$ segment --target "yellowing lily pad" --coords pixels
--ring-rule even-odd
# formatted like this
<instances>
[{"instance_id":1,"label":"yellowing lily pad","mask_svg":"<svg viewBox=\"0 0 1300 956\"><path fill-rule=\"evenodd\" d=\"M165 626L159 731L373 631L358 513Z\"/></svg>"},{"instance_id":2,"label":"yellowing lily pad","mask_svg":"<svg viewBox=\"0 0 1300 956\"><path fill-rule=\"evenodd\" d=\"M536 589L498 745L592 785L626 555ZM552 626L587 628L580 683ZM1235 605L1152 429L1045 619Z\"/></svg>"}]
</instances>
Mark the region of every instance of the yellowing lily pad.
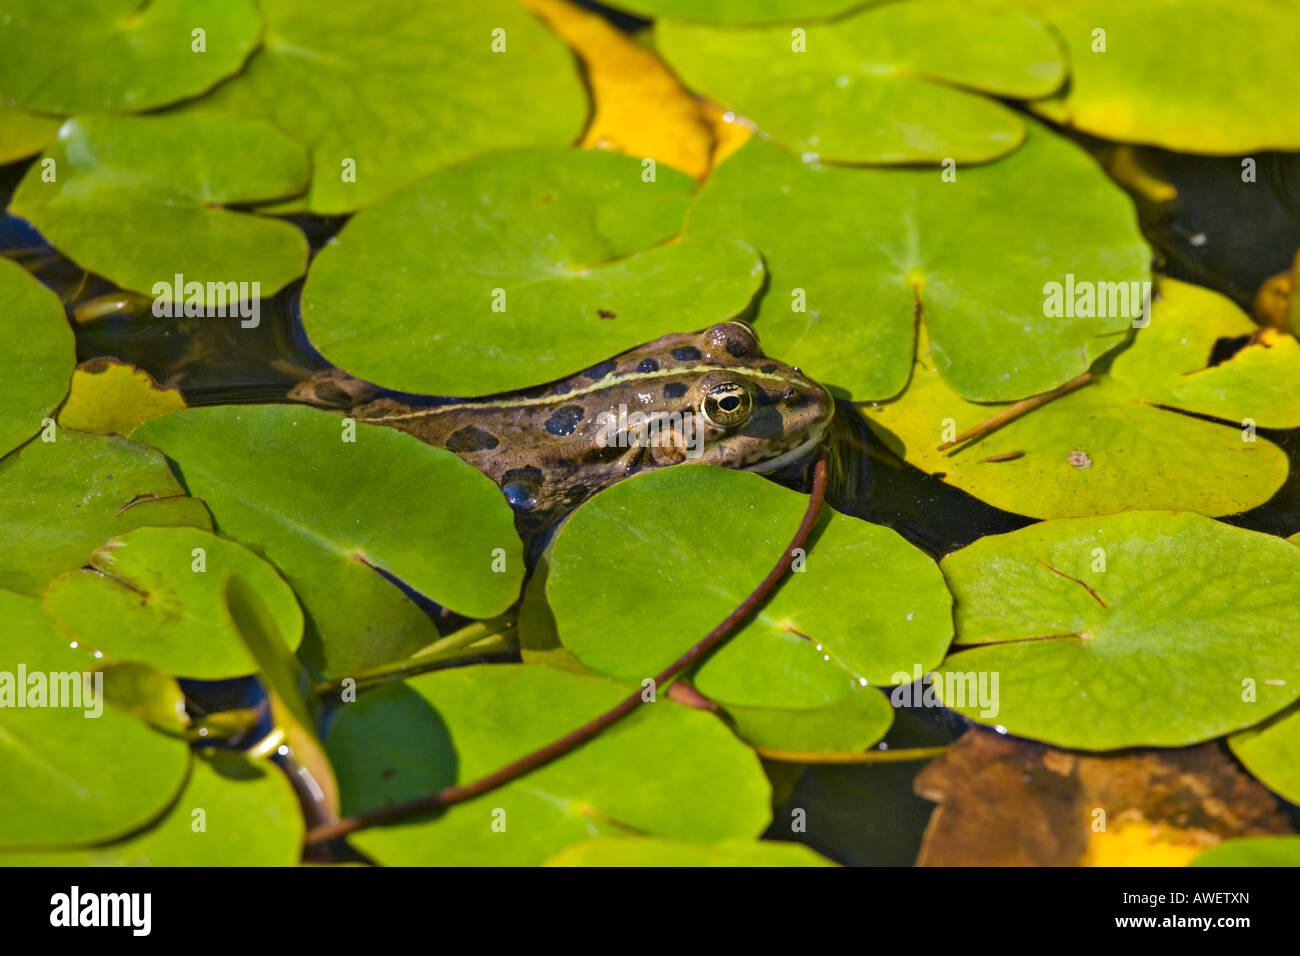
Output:
<instances>
[{"instance_id":1,"label":"yellowing lily pad","mask_svg":"<svg viewBox=\"0 0 1300 956\"><path fill-rule=\"evenodd\" d=\"M288 405L197 407L149 419L132 436L155 445L176 463L188 488L206 500L222 533L271 561L297 592L312 626L300 652L309 666L334 676L398 659L438 639L432 621L386 575L465 616L486 618L502 612L516 600L523 574L522 547L513 525L513 514L495 483L452 454L392 429L357 423L318 409Z\"/></svg>"},{"instance_id":2,"label":"yellowing lily pad","mask_svg":"<svg viewBox=\"0 0 1300 956\"><path fill-rule=\"evenodd\" d=\"M137 0L8 0L0 28L0 98L32 110L66 114L98 111L141 112L196 95L238 71L258 41L262 24L252 0L158 0L142 4Z\"/></svg>"},{"instance_id":3,"label":"yellowing lily pad","mask_svg":"<svg viewBox=\"0 0 1300 956\"><path fill-rule=\"evenodd\" d=\"M356 215L314 261L303 292L303 321L312 343L334 363L359 378L402 391L441 395L482 395L541 383L571 374L666 333L701 329L744 311L762 282L763 266L754 248L730 238L675 239L695 185L690 177L666 167L653 168L620 154L572 149L540 149L491 154L439 172Z\"/></svg>"},{"instance_id":4,"label":"yellowing lily pad","mask_svg":"<svg viewBox=\"0 0 1300 956\"><path fill-rule=\"evenodd\" d=\"M9 211L31 222L54 246L88 270L107 277L127 289L172 302L176 281L202 284L201 303L234 313L240 301L272 294L306 270L308 245L305 236L289 223L223 207L302 192L310 174L304 149L268 124L204 111L150 117L87 116L66 121L46 155L55 161L55 180L45 181L40 161L30 168L15 193ZM186 301L199 294L182 289Z\"/></svg>"},{"instance_id":5,"label":"yellowing lily pad","mask_svg":"<svg viewBox=\"0 0 1300 956\"><path fill-rule=\"evenodd\" d=\"M748 27L662 21L656 24L656 45L687 86L748 117L775 140L798 154L812 154L828 161L849 163L984 162L1013 151L1025 137L1025 123L1010 109L980 94L1036 99L1057 90L1065 76L1065 64L1056 40L1046 26L1010 3L969 4L961 0L880 3L831 22Z\"/></svg>"},{"instance_id":6,"label":"yellowing lily pad","mask_svg":"<svg viewBox=\"0 0 1300 956\"><path fill-rule=\"evenodd\" d=\"M935 681L944 703L973 720L1060 746L1099 750L1144 745L1183 747L1259 723L1300 697L1300 648L1293 636L1300 625L1300 550L1278 538L1225 525L1193 513L1131 512L1102 518L1057 519L981 540L945 558L940 564L956 602L957 646L975 648L948 656ZM998 678L993 708L970 701L970 678L992 685Z\"/></svg>"},{"instance_id":7,"label":"yellowing lily pad","mask_svg":"<svg viewBox=\"0 0 1300 956\"><path fill-rule=\"evenodd\" d=\"M544 865L551 867L741 867L822 867L836 865L809 848L797 843L775 841L727 840L709 845L659 839L606 836L594 838L570 845L546 861Z\"/></svg>"},{"instance_id":8,"label":"yellowing lily pad","mask_svg":"<svg viewBox=\"0 0 1300 956\"><path fill-rule=\"evenodd\" d=\"M97 690L96 659L84 650L72 646L43 612L38 600L0 589L0 761L0 848L38 847L93 842L125 834L161 814L181 787L189 760L189 750L182 740L159 733L138 719L105 705Z\"/></svg>"},{"instance_id":9,"label":"yellowing lily pad","mask_svg":"<svg viewBox=\"0 0 1300 956\"><path fill-rule=\"evenodd\" d=\"M59 427L52 433L53 441L35 439L0 462L0 587L37 597L55 576L86 564L92 552L110 538L141 526L187 526L211 530L211 520L202 501L187 497L160 454L153 449L121 438L91 435Z\"/></svg>"},{"instance_id":10,"label":"yellowing lily pad","mask_svg":"<svg viewBox=\"0 0 1300 956\"><path fill-rule=\"evenodd\" d=\"M42 151L54 138L61 123L61 118L28 112L0 102L0 165L26 158Z\"/></svg>"},{"instance_id":11,"label":"yellowing lily pad","mask_svg":"<svg viewBox=\"0 0 1300 956\"><path fill-rule=\"evenodd\" d=\"M939 377L933 357L920 350L908 390L896 400L864 407L868 422L892 450L920 468L1004 510L1041 518L1107 514L1124 510L1188 509L1215 516L1239 512L1266 502L1287 479L1286 454L1254 429L1300 427L1300 343L1288 335L1259 328L1228 299L1204 289L1164 278L1148 327L1138 330L1133 344L1096 372L1095 381L1048 402L984 436L952 449L939 450L940 444L993 417L1001 408L964 401ZM1217 342L1238 339L1244 347L1218 365L1209 364ZM1181 412L1220 418L1222 425Z\"/></svg>"},{"instance_id":12,"label":"yellowing lily pad","mask_svg":"<svg viewBox=\"0 0 1300 956\"><path fill-rule=\"evenodd\" d=\"M0 333L11 346L0 350L0 380L11 384L0 401L0 457L36 434L67 393L75 361L75 340L59 298L23 268L10 260L0 257Z\"/></svg>"},{"instance_id":13,"label":"yellowing lily pad","mask_svg":"<svg viewBox=\"0 0 1300 956\"><path fill-rule=\"evenodd\" d=\"M185 787L165 815L144 830L118 841L81 849L35 853L0 854L0 866L66 866L71 867L130 866L174 867L193 866L294 866L299 862L304 825L299 803L287 778L277 767L232 752L208 751L196 753Z\"/></svg>"},{"instance_id":14,"label":"yellowing lily pad","mask_svg":"<svg viewBox=\"0 0 1300 956\"><path fill-rule=\"evenodd\" d=\"M1300 101L1300 74L1296 69L1296 37L1300 35L1300 7L1276 0L1164 0L1154 3L1132 3L1125 0L1020 0L1023 6L1049 21L1068 49L1071 81L1058 96L1029 105L1049 119L1105 139L1152 144L1184 153L1235 154L1265 149L1300 150L1300 125L1295 122L1296 103ZM1245 51L1250 55L1225 55L1225 51Z\"/></svg>"},{"instance_id":15,"label":"yellowing lily pad","mask_svg":"<svg viewBox=\"0 0 1300 956\"><path fill-rule=\"evenodd\" d=\"M236 573L256 589L269 607L279 639L292 650L302 639L303 617L294 594L271 566L241 545L194 528L140 528L110 540L89 557L90 569L76 569L54 580L44 595L45 607L70 637L116 661L138 661L175 676L213 680L242 676L256 672L258 664L224 619L223 578Z\"/></svg>"},{"instance_id":16,"label":"yellowing lily pad","mask_svg":"<svg viewBox=\"0 0 1300 956\"><path fill-rule=\"evenodd\" d=\"M702 180L710 170L714 136L701 104L686 91L658 57L600 15L584 10L567 0L525 0L582 58L594 100L594 113L579 143L582 147L617 151L641 159L648 157Z\"/></svg>"},{"instance_id":17,"label":"yellowing lily pad","mask_svg":"<svg viewBox=\"0 0 1300 956\"><path fill-rule=\"evenodd\" d=\"M355 833L348 839L375 861L391 865L539 865L567 845L592 836L623 835L630 831L677 840L705 842L757 837L770 820L770 787L757 758L714 715L663 700L644 705L581 747L508 784L435 815ZM472 781L548 743L611 708L634 689L602 678L574 675L548 667L502 664L451 669L365 693L339 710L325 742L339 777L345 813L356 813L422 796L445 786Z\"/></svg>"},{"instance_id":18,"label":"yellowing lily pad","mask_svg":"<svg viewBox=\"0 0 1300 956\"><path fill-rule=\"evenodd\" d=\"M800 366L816 380L841 387L858 399L884 399L899 393L909 379L918 309L923 311L937 368L956 392L973 401L1014 400L1055 388L1086 370L1097 357L1117 346L1141 309L1065 319L1048 314L1044 286L1073 276L1091 282L1137 283L1149 279L1149 250L1139 233L1130 201L1081 149L1034 123L1024 146L997 164L956 171L955 181L945 181L940 170L847 169L805 164L770 143L754 139L716 169L688 217L686 236L725 235L741 238L761 251L770 279L757 311L757 325L769 353Z\"/></svg>"},{"instance_id":19,"label":"yellowing lily pad","mask_svg":"<svg viewBox=\"0 0 1300 956\"><path fill-rule=\"evenodd\" d=\"M324 5L315 0L262 0L260 6L267 23L263 44L242 72L202 101L202 107L269 120L309 148L313 166L312 188L300 205L311 213L336 214L360 208L433 170L484 151L539 144L568 144L579 138L587 112L587 98L570 51L515 0L388 0L381 9L355 4Z\"/></svg>"},{"instance_id":20,"label":"yellowing lily pad","mask_svg":"<svg viewBox=\"0 0 1300 956\"><path fill-rule=\"evenodd\" d=\"M160 387L148 372L112 359L96 358L79 365L72 377L71 389L58 417L61 426L99 434L129 435L134 427L153 416L187 407L179 389Z\"/></svg>"},{"instance_id":21,"label":"yellowing lily pad","mask_svg":"<svg viewBox=\"0 0 1300 956\"><path fill-rule=\"evenodd\" d=\"M873 688L890 685L896 673L929 668L939 661L951 637L950 597L932 561L892 530L828 511L796 571L742 629L693 670L689 680L700 693L722 705L747 741L780 749L860 750L880 739L892 721L887 699ZM751 473L704 466L683 466L639 475L608 488L575 512L555 538L545 587L560 641L587 668L637 685L659 673L720 623L764 578L801 521L808 499ZM636 567L635 575L610 574L606 568Z\"/></svg>"}]
</instances>

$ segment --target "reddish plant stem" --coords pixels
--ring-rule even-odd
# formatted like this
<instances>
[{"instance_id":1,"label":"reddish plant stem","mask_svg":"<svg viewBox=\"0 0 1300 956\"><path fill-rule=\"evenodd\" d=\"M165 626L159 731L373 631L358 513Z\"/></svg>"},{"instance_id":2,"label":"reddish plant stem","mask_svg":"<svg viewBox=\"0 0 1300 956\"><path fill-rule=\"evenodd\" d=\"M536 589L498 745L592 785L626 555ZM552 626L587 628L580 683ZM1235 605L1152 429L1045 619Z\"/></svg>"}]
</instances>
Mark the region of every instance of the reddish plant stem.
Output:
<instances>
[{"instance_id":1,"label":"reddish plant stem","mask_svg":"<svg viewBox=\"0 0 1300 956\"><path fill-rule=\"evenodd\" d=\"M485 776L463 785L455 785L416 799L345 818L308 830L305 839L306 846L312 846L369 827L389 823L470 800L523 775L574 749L634 710L644 701L639 688L610 710L559 739ZM807 510L794 536L777 563L754 591L711 632L653 679L656 687L668 682L728 638L750 614L767 599L791 565L794 551L805 544L818 518L825 495L826 467L824 458L819 458L815 465L813 485Z\"/></svg>"}]
</instances>

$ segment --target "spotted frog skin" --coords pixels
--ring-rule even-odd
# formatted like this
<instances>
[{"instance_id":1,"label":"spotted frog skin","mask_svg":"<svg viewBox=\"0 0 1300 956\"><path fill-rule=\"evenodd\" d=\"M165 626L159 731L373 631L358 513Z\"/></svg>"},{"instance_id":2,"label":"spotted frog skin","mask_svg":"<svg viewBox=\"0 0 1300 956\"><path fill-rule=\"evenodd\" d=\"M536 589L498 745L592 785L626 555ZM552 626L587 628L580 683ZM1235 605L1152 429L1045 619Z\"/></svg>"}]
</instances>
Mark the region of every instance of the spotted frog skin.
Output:
<instances>
[{"instance_id":1,"label":"spotted frog skin","mask_svg":"<svg viewBox=\"0 0 1300 956\"><path fill-rule=\"evenodd\" d=\"M428 407L406 404L387 397L354 405L350 413L356 419L399 429L429 443L451 451L498 482L523 525L539 527L557 520L600 490L638 472L690 461L767 473L804 457L820 443L835 407L827 391L795 369L763 355L755 331L741 322L722 322L701 333L668 334L564 379L529 389ZM364 386L343 389L350 404L364 398ZM311 401L310 392L300 386L291 397Z\"/></svg>"}]
</instances>

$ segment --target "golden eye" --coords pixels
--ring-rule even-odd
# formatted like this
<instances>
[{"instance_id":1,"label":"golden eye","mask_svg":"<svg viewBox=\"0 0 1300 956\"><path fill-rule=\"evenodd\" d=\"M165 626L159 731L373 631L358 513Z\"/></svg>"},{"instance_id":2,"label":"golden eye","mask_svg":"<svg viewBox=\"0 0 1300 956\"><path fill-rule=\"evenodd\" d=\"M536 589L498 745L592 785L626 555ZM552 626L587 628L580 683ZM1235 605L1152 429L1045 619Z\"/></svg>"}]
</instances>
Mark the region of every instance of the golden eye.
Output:
<instances>
[{"instance_id":1,"label":"golden eye","mask_svg":"<svg viewBox=\"0 0 1300 956\"><path fill-rule=\"evenodd\" d=\"M745 422L751 415L753 407L752 397L744 385L734 382L724 382L710 387L706 390L702 403L701 410L706 420L717 427L730 428Z\"/></svg>"}]
</instances>

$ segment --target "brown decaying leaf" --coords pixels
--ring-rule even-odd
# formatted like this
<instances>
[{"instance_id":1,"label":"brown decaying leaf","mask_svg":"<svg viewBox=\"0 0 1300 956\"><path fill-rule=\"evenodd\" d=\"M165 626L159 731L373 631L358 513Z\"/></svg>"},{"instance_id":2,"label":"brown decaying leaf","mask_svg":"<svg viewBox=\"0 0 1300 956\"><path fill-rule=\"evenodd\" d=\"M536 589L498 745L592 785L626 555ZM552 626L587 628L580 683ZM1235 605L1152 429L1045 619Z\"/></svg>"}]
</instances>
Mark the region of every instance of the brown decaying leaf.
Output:
<instances>
[{"instance_id":1,"label":"brown decaying leaf","mask_svg":"<svg viewBox=\"0 0 1300 956\"><path fill-rule=\"evenodd\" d=\"M970 730L921 772L914 783L917 794L939 804L930 816L916 865L1182 865L1216 842L1233 837L1294 832L1274 796L1240 770L1216 742L1180 749L1137 749L1107 754L1072 752L983 730ZM1105 831L1093 829L1101 815L1104 810Z\"/></svg>"}]
</instances>

